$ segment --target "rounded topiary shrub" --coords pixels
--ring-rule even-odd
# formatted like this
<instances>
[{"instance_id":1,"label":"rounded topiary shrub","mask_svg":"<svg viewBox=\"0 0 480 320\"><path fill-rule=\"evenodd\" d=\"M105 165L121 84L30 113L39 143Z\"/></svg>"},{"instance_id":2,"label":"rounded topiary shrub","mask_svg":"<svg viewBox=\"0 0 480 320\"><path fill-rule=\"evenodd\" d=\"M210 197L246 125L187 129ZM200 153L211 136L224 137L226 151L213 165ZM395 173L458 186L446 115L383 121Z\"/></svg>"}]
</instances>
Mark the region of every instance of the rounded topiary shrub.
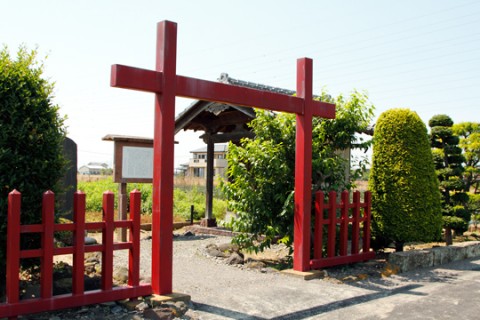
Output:
<instances>
[{"instance_id":1,"label":"rounded topiary shrub","mask_svg":"<svg viewBox=\"0 0 480 320\"><path fill-rule=\"evenodd\" d=\"M435 173L432 153L426 127L417 114L407 109L391 109L381 114L375 127L372 165L369 181L369 187L372 193L372 230L373 236L395 242L398 250L402 250L404 242L438 240L441 235L442 220L438 180Z\"/></svg>"}]
</instances>

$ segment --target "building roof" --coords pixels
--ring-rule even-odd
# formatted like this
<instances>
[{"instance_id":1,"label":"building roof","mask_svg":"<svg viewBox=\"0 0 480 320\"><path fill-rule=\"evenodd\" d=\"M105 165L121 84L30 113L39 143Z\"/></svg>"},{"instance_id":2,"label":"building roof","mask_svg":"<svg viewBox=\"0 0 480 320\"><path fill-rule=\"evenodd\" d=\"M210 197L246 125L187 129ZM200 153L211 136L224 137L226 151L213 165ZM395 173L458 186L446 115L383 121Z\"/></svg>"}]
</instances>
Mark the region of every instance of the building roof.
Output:
<instances>
[{"instance_id":1,"label":"building roof","mask_svg":"<svg viewBox=\"0 0 480 320\"><path fill-rule=\"evenodd\" d=\"M223 143L231 141L238 142L242 138L248 137L252 138L254 135L247 123L256 117L255 112L252 107L239 106L226 103L205 101L203 100L196 100L181 113L177 117L175 123L175 134L182 130L204 131L215 143ZM222 73L217 81L227 84L288 95L294 95L295 91L231 78L227 73ZM313 96L319 98L319 96Z\"/></svg>"},{"instance_id":2,"label":"building roof","mask_svg":"<svg viewBox=\"0 0 480 320\"><path fill-rule=\"evenodd\" d=\"M214 152L218 152L216 153L222 152L226 152L228 149L228 145L224 144L215 144L214 147ZM189 151L192 153L205 153L207 152L207 148L206 146L195 150Z\"/></svg>"},{"instance_id":3,"label":"building roof","mask_svg":"<svg viewBox=\"0 0 480 320\"><path fill-rule=\"evenodd\" d=\"M153 138L144 137L132 136L122 135L108 134L101 139L104 141L111 141L118 142L116 141L123 142L137 142L151 144L153 145Z\"/></svg>"},{"instance_id":4,"label":"building roof","mask_svg":"<svg viewBox=\"0 0 480 320\"><path fill-rule=\"evenodd\" d=\"M79 168L79 169L86 168L90 170L99 170L108 169L108 166L97 165L93 165L89 164L88 165L84 165Z\"/></svg>"}]
</instances>

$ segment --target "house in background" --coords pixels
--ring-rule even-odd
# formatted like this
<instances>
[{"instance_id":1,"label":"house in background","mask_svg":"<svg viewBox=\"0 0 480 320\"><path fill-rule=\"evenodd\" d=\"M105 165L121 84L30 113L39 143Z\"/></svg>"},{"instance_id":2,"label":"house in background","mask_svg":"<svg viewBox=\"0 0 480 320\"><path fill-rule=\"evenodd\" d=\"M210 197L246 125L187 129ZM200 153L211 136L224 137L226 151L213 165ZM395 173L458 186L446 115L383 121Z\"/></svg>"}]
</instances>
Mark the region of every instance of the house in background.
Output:
<instances>
[{"instance_id":1,"label":"house in background","mask_svg":"<svg viewBox=\"0 0 480 320\"><path fill-rule=\"evenodd\" d=\"M191 151L192 157L189 162L185 172L185 176L206 178L207 162L207 146L199 149ZM227 164L226 155L228 146L226 144L214 145L213 162L213 176L220 176L224 177L226 172Z\"/></svg>"},{"instance_id":2,"label":"house in background","mask_svg":"<svg viewBox=\"0 0 480 320\"><path fill-rule=\"evenodd\" d=\"M91 162L86 165L82 166L78 169L78 173L82 175L97 175L104 174L109 168L108 169L108 164L104 163L101 163Z\"/></svg>"}]
</instances>

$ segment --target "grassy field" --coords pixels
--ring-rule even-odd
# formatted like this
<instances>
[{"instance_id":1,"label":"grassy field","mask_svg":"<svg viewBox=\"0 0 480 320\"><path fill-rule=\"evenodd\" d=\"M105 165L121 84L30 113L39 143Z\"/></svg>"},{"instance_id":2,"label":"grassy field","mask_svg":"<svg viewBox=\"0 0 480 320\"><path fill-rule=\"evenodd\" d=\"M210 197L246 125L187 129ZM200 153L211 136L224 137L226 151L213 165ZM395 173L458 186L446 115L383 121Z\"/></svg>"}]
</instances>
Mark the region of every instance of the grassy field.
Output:
<instances>
[{"instance_id":1,"label":"grassy field","mask_svg":"<svg viewBox=\"0 0 480 320\"><path fill-rule=\"evenodd\" d=\"M203 179L194 179L182 177L175 179L174 192L174 218L177 222L189 220L191 215L191 206L194 205L194 219L198 220L204 217L205 213L205 184ZM115 193L115 207L118 208L118 184L113 182L113 176L78 175L78 189L84 192L87 198L86 209L88 213L88 221L101 221L102 201L102 196L105 191L111 191ZM152 204L152 185L149 183L131 183L127 185L127 193L134 189L139 190L142 194L142 219L146 223L151 220ZM213 215L220 220L224 218L227 208L227 204L218 187L214 187L213 211Z\"/></svg>"}]
</instances>

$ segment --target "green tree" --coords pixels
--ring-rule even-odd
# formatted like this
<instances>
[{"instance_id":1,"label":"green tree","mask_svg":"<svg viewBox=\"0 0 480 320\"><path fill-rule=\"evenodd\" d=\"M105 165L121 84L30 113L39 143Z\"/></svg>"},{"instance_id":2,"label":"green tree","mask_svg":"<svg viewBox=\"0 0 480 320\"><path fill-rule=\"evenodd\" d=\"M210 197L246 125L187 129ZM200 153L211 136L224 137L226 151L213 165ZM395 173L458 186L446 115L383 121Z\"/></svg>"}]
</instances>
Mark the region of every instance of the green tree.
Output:
<instances>
[{"instance_id":1,"label":"green tree","mask_svg":"<svg viewBox=\"0 0 480 320\"><path fill-rule=\"evenodd\" d=\"M453 134L460 137L459 146L463 151L463 155L465 159L465 170L463 174L465 184L465 188L468 192L474 186L474 193L478 192L480 181L480 123L468 122L461 122L463 123L454 124L452 127Z\"/></svg>"},{"instance_id":2,"label":"green tree","mask_svg":"<svg viewBox=\"0 0 480 320\"><path fill-rule=\"evenodd\" d=\"M242 140L240 145L229 144L228 161L228 181L224 182L222 187L229 203L229 208L237 213L238 218L230 222L230 227L241 234L233 239L238 244L255 251L262 250L279 237L290 247L293 239L293 201L295 154L295 115L282 113L276 114L270 112L256 110L256 118L250 123L256 138ZM341 151L350 148L368 148L371 142L358 140L355 133L364 131L368 126L373 116L373 107L364 93L354 92L348 97L340 96L334 99L324 93L320 100L337 103L336 119L330 120L317 118L313 118L312 165L312 192L319 190L327 191L348 189L356 175L350 175L348 171L349 159L342 158ZM263 236L259 242L259 235Z\"/></svg>"},{"instance_id":3,"label":"green tree","mask_svg":"<svg viewBox=\"0 0 480 320\"><path fill-rule=\"evenodd\" d=\"M458 233L462 233L467 230L470 214L467 207L469 197L468 196L465 183L463 179L464 167L461 165L466 161L462 154L462 149L458 146L459 142L459 137L452 132L453 121L448 115L435 115L429 120L431 144L433 151L436 171L440 185L440 190L442 197L442 204L443 224L445 231L445 240L447 245L452 244L452 230Z\"/></svg>"},{"instance_id":4,"label":"green tree","mask_svg":"<svg viewBox=\"0 0 480 320\"><path fill-rule=\"evenodd\" d=\"M8 193L15 189L22 193L22 223L39 223L41 219L41 212L42 194L47 190L59 191L57 183L59 179L63 174L63 169L66 163L62 153L62 142L65 136L64 119L59 116L58 107L52 103L52 96L53 84L42 78L43 65L37 61L37 54L35 50L29 51L25 48L20 48L15 59L11 57L6 47L0 50L0 220L0 270L4 267L5 259Z\"/></svg>"},{"instance_id":5,"label":"green tree","mask_svg":"<svg viewBox=\"0 0 480 320\"><path fill-rule=\"evenodd\" d=\"M395 242L398 251L402 251L405 242L418 241L430 241L438 239L441 233L440 195L438 189L438 181L435 173L432 154L426 127L417 114L409 109L391 109L381 114L375 126L373 155L369 181L369 187L372 193L372 233L377 238Z\"/></svg>"}]
</instances>

